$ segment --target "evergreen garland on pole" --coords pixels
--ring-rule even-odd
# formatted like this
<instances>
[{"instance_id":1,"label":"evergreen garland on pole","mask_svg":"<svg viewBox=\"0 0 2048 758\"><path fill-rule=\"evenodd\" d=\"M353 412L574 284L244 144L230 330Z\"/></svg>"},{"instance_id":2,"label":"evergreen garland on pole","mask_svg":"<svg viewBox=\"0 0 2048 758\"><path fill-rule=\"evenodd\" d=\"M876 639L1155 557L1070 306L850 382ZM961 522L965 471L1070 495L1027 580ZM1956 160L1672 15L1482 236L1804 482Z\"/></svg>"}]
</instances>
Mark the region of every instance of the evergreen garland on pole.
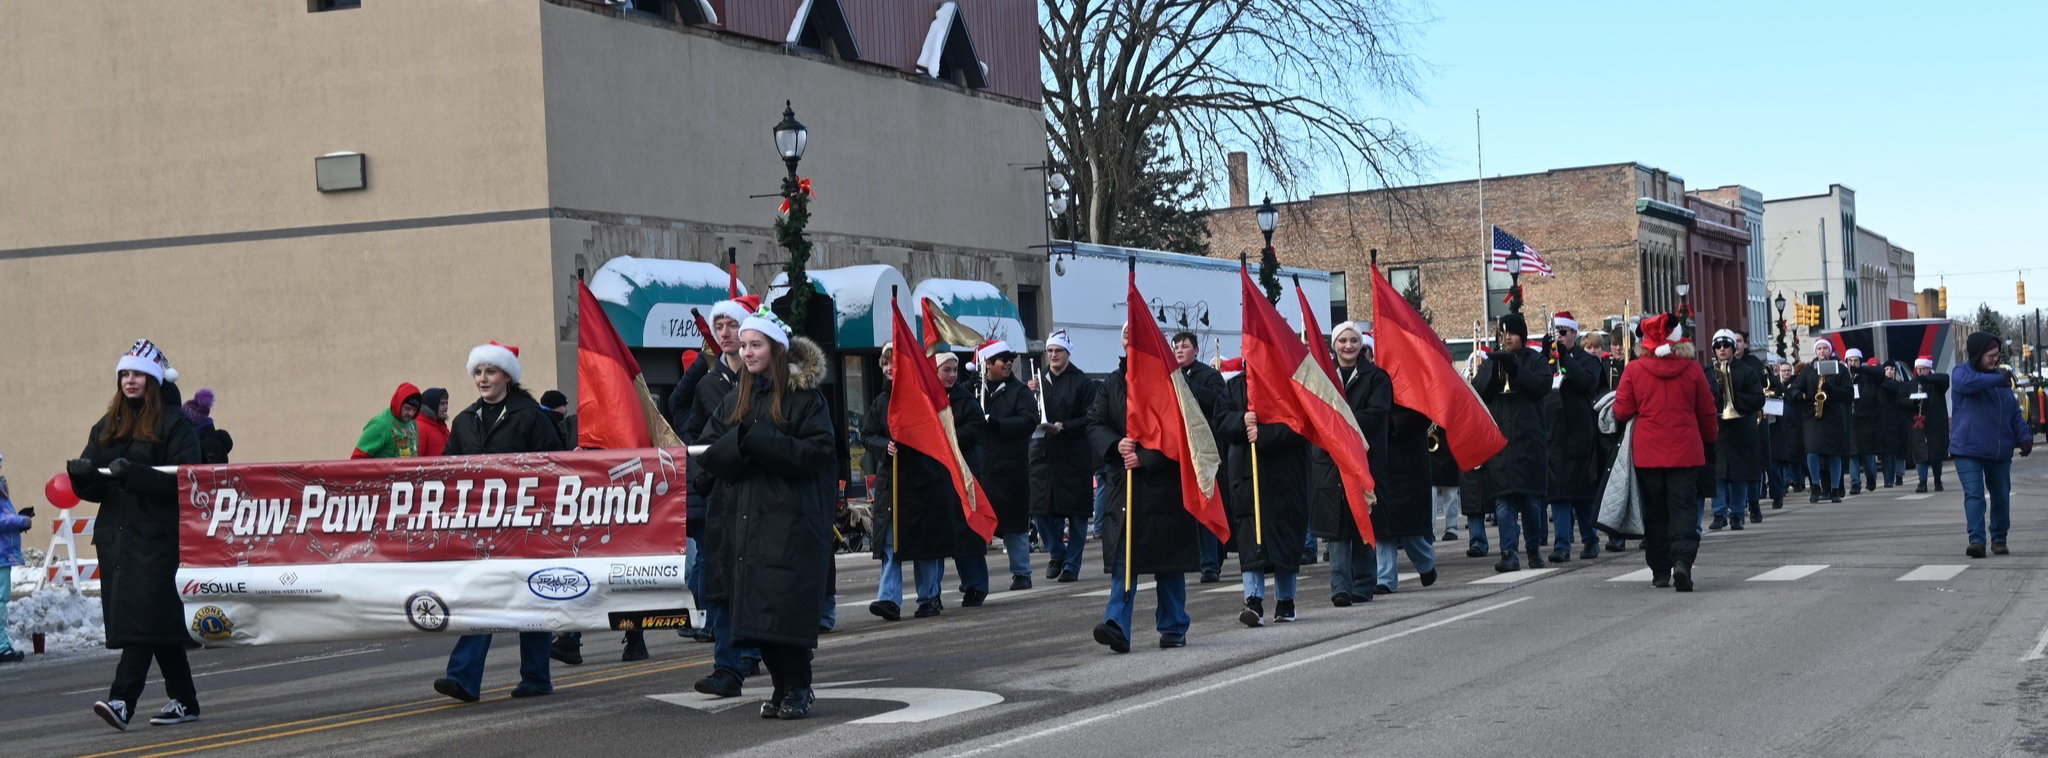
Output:
<instances>
[{"instance_id":1,"label":"evergreen garland on pole","mask_svg":"<svg viewBox=\"0 0 2048 758\"><path fill-rule=\"evenodd\" d=\"M783 181L781 214L775 222L776 241L790 254L784 270L793 296L790 307L792 327L801 333L807 325L807 311L812 292L806 269L813 246L804 234L809 220L808 204L813 196L809 179L798 179L793 173Z\"/></svg>"},{"instance_id":2,"label":"evergreen garland on pole","mask_svg":"<svg viewBox=\"0 0 2048 758\"><path fill-rule=\"evenodd\" d=\"M1269 243L1262 251L1261 264L1259 270L1259 279L1262 287L1270 303L1277 305L1282 295L1282 289L1278 277L1280 268L1274 248Z\"/></svg>"}]
</instances>

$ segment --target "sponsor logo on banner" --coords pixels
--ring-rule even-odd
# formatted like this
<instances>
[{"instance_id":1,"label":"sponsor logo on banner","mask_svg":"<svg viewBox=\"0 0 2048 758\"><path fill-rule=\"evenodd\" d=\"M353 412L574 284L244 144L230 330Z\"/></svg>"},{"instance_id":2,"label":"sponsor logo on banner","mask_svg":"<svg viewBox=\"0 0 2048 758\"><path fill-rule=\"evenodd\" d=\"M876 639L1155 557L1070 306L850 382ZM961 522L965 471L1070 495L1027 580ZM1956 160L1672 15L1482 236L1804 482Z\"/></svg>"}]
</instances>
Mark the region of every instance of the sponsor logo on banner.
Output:
<instances>
[{"instance_id":1,"label":"sponsor logo on banner","mask_svg":"<svg viewBox=\"0 0 2048 758\"><path fill-rule=\"evenodd\" d=\"M189 579L180 587L180 595L186 597L217 595L226 595L249 594L249 583L245 581L228 581Z\"/></svg>"},{"instance_id":2,"label":"sponsor logo on banner","mask_svg":"<svg viewBox=\"0 0 2048 758\"><path fill-rule=\"evenodd\" d=\"M210 641L224 640L231 637L235 626L224 610L217 606L208 605L201 608L195 613L190 628L203 639Z\"/></svg>"},{"instance_id":3,"label":"sponsor logo on banner","mask_svg":"<svg viewBox=\"0 0 2048 758\"><path fill-rule=\"evenodd\" d=\"M407 599L405 609L408 622L417 629L428 632L442 632L448 627L450 619L449 608L439 595L431 591L423 590L414 593Z\"/></svg>"},{"instance_id":4,"label":"sponsor logo on banner","mask_svg":"<svg viewBox=\"0 0 2048 758\"><path fill-rule=\"evenodd\" d=\"M672 563L611 563L606 581L612 591L625 591L671 589L680 589L684 587L682 566Z\"/></svg>"},{"instance_id":5,"label":"sponsor logo on banner","mask_svg":"<svg viewBox=\"0 0 2048 758\"><path fill-rule=\"evenodd\" d=\"M691 614L689 609L684 608L619 612L608 613L611 628L621 631L656 629L686 629L691 627Z\"/></svg>"},{"instance_id":6,"label":"sponsor logo on banner","mask_svg":"<svg viewBox=\"0 0 2048 758\"><path fill-rule=\"evenodd\" d=\"M551 600L570 600L581 597L590 591L592 583L588 576L581 571L567 567L551 567L538 570L530 574L527 580L528 588L535 596Z\"/></svg>"}]
</instances>

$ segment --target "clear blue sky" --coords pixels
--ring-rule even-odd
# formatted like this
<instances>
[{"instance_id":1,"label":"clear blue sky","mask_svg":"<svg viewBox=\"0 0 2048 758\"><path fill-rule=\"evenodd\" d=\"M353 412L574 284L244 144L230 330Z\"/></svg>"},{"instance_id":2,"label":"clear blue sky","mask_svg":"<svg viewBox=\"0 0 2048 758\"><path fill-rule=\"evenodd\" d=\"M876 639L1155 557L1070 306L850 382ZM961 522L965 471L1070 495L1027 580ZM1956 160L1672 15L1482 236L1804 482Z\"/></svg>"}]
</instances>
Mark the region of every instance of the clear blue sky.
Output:
<instances>
[{"instance_id":1,"label":"clear blue sky","mask_svg":"<svg viewBox=\"0 0 2048 758\"><path fill-rule=\"evenodd\" d=\"M1917 253L1917 287L1936 286L1938 273L2007 269L2004 273L1948 278L1951 312L1974 310L1979 301L2016 313L2012 269L2033 265L2028 313L2048 299L2048 129L2048 69L2041 46L2048 31L2048 2L1906 3L1790 0L1677 3L1572 0L1563 3L1439 0L1410 46L1428 64L1418 78L1423 100L1390 111L1437 151L1438 163L1429 181L1475 176L1473 109L1484 113L1487 176L1634 160L1680 174L1691 189L1743 183L1771 198L1822 193L1834 182L1857 190L1858 223Z\"/></svg>"}]
</instances>

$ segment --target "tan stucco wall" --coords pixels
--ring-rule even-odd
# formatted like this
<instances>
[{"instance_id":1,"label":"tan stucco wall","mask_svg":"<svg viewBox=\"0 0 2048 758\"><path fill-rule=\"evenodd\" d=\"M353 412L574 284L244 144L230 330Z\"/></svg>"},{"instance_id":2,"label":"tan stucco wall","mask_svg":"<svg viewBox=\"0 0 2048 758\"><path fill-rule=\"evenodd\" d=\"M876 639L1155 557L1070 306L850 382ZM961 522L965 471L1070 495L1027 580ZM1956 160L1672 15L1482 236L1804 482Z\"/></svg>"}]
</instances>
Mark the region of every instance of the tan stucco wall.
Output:
<instances>
[{"instance_id":1,"label":"tan stucco wall","mask_svg":"<svg viewBox=\"0 0 2048 758\"><path fill-rule=\"evenodd\" d=\"M416 0L365 3L362 8L312 14L297 0L196 0L169 4L0 2L0 187L0 250L542 207L546 201L538 0ZM313 158L344 149L368 154L370 191L323 194L314 189Z\"/></svg>"},{"instance_id":2,"label":"tan stucco wall","mask_svg":"<svg viewBox=\"0 0 2048 758\"><path fill-rule=\"evenodd\" d=\"M558 384L546 253L548 220L223 245L0 261L0 383L14 399L0 415L0 444L18 507L42 504L41 484L82 449L89 430L113 394L114 364L135 338L146 337L160 344L182 375L179 383L187 398L204 386L218 394L214 417L235 439L234 462L347 458L364 422L384 407L398 382L448 387L456 411L476 398L464 372L469 347L490 339L521 346L525 383L537 393ZM29 544L42 545L47 533L38 529Z\"/></svg>"},{"instance_id":3,"label":"tan stucco wall","mask_svg":"<svg viewBox=\"0 0 2048 758\"><path fill-rule=\"evenodd\" d=\"M799 174L812 179L817 193L810 229L818 235L842 234L993 251L1022 252L1043 242L1042 175L1006 164L1039 162L1044 155L1043 112L1033 107L906 80L893 71L876 73L769 50L763 46L624 21L576 9L542 6L551 198L558 207L760 228L772 226L779 200L747 196L777 192L786 169L776 155L771 131L788 99L811 135Z\"/></svg>"}]
</instances>

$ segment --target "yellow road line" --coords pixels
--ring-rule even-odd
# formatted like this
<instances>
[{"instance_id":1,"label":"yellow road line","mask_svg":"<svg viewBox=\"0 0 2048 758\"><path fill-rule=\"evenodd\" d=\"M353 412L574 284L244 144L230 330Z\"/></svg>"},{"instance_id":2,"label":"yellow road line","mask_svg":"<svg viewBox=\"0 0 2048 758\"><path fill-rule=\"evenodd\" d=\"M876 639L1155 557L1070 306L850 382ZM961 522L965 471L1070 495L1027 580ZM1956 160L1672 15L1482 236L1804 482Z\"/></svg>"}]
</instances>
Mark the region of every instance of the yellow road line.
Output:
<instances>
[{"instance_id":1,"label":"yellow road line","mask_svg":"<svg viewBox=\"0 0 2048 758\"><path fill-rule=\"evenodd\" d=\"M207 744L175 751L148 754L152 756L170 756L216 748L269 740L406 716L422 714L471 704L467 703L445 703L445 697L390 705L337 714L170 741L81 756L76 758L101 758L200 742ZM658 662L640 663L592 672L586 677L575 677L576 681L560 685L555 689L564 689L677 670L711 661L709 657L689 660L678 663ZM214 742L221 738L280 729L396 709L427 705L431 707L246 738L227 742ZM485 691L484 696L511 691L514 687L500 687Z\"/></svg>"}]
</instances>

